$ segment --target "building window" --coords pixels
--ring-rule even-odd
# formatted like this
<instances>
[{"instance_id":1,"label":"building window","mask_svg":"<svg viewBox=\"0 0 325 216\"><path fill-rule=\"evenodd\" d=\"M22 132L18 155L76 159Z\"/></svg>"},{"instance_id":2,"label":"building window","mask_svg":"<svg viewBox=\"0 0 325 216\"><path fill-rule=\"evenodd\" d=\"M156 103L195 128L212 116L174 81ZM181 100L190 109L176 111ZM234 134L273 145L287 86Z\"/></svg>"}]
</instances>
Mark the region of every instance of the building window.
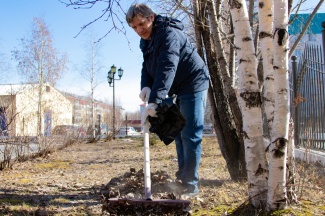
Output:
<instances>
[{"instance_id":1,"label":"building window","mask_svg":"<svg viewBox=\"0 0 325 216\"><path fill-rule=\"evenodd\" d=\"M46 86L46 92L50 92L50 87L48 86Z\"/></svg>"}]
</instances>

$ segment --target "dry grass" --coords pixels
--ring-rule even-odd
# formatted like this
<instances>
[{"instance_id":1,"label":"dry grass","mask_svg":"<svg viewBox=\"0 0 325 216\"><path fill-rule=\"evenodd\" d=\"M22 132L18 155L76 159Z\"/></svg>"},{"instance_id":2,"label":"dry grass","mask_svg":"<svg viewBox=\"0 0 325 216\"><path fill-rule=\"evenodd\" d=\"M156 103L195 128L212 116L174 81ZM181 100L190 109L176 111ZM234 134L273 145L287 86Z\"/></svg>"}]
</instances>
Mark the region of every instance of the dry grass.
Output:
<instances>
[{"instance_id":1,"label":"dry grass","mask_svg":"<svg viewBox=\"0 0 325 216\"><path fill-rule=\"evenodd\" d=\"M12 170L5 170L0 173L1 184L0 199L0 215L101 215L101 193L112 178L124 178L131 168L141 170L143 166L143 151L141 139L123 139L103 143L75 144L59 151L51 153L42 158L34 158L14 165ZM199 171L200 177L200 197L191 200L191 215L267 215L262 211L254 210L249 206L247 198L247 185L246 181L238 182L231 181L224 160L214 137L204 137L203 152L201 164ZM297 165L297 194L300 202L290 206L286 210L272 213L272 215L325 215L325 209L325 173L324 168L300 162ZM150 148L151 164L151 173L167 173L169 179L173 179L177 168L176 154L174 144L167 146L158 141ZM142 184L137 192L133 189L132 193L143 193ZM153 184L153 190L160 191L157 185ZM124 192L128 193L128 188L124 188ZM169 190L167 187L162 189Z\"/></svg>"}]
</instances>

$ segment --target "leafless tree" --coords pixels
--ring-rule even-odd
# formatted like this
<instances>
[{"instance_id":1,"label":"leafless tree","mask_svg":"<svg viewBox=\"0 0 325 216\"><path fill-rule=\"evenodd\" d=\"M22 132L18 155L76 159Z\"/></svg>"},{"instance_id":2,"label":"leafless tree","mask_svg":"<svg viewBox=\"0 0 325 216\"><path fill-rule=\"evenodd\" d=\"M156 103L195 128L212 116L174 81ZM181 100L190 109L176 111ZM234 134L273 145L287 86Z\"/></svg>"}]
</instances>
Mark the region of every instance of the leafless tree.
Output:
<instances>
[{"instance_id":1,"label":"leafless tree","mask_svg":"<svg viewBox=\"0 0 325 216\"><path fill-rule=\"evenodd\" d=\"M20 43L20 47L15 49L12 53L13 57L18 63L18 70L20 75L26 78L27 82L38 83L39 87L38 117L39 121L38 126L39 131L39 135L41 135L41 125L42 119L41 112L42 84L49 83L55 86L58 79L60 79L61 75L67 68L67 58L66 54L61 54L54 48L53 43L52 35L45 22L42 18L35 17L33 20L31 31L29 35L21 38Z\"/></svg>"},{"instance_id":2,"label":"leafless tree","mask_svg":"<svg viewBox=\"0 0 325 216\"><path fill-rule=\"evenodd\" d=\"M90 84L89 93L90 98L92 106L91 107L91 113L92 113L89 126L92 128L92 134L94 138L96 136L96 132L95 127L96 123L95 106L96 106L95 101L95 91L99 84L103 82L103 80L99 80L98 77L101 72L102 72L103 68L101 64L102 60L101 59L101 55L100 50L101 52L102 45L100 41L96 41L97 36L92 28L89 28L86 36L87 38L84 45L85 55L85 59L81 69L79 70L82 77L83 78Z\"/></svg>"},{"instance_id":3,"label":"leafless tree","mask_svg":"<svg viewBox=\"0 0 325 216\"><path fill-rule=\"evenodd\" d=\"M67 7L71 7L78 10L78 9L82 10L87 9L91 10L98 6L99 8L103 8L95 19L92 20L88 23L82 26L80 31L76 35L76 37L80 35L84 30L96 22L100 22L101 21L106 22L106 26L110 26L105 34L99 37L98 41L107 36L110 32L115 31L122 32L126 36L126 31L124 18L125 12L124 8L120 4L121 0L112 0L108 1L96 0L88 1L90 0L78 0L74 1L66 0L57 0Z\"/></svg>"}]
</instances>

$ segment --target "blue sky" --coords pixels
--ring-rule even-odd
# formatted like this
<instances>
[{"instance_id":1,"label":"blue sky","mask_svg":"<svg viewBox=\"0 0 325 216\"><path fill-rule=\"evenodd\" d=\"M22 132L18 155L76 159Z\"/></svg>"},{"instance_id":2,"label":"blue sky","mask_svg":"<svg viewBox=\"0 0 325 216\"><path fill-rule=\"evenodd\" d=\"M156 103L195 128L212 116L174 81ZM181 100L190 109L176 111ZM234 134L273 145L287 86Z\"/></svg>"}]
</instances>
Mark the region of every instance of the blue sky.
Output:
<instances>
[{"instance_id":1,"label":"blue sky","mask_svg":"<svg viewBox=\"0 0 325 216\"><path fill-rule=\"evenodd\" d=\"M10 61L11 57L11 51L19 46L19 40L30 33L32 22L34 17L43 17L53 35L54 47L61 53L67 53L70 62L68 71L56 87L60 90L75 93L80 95L84 95L90 92L90 84L78 73L76 65L81 65L85 58L85 51L84 46L86 42L86 36L82 34L75 38L82 26L97 18L103 6L88 10L75 10L62 4L56 0L10 0L1 2L0 15L0 53L4 55L10 65L9 73L10 77L8 79L0 81L2 84L6 83L14 84L22 81L17 74L16 66L16 62ZM142 55L139 49L139 37L126 25L127 35L128 41L124 34L113 31L105 38L102 41L103 47L100 52L104 68L99 78L102 82L95 91L95 98L110 102L112 102L112 89L107 82L107 73L113 64L118 68L122 67L124 70L124 74L121 80L115 82L115 92L116 104L121 106L127 111L137 111L141 102L138 96L140 89L140 73L142 61ZM92 27L95 33L100 37L104 35L111 27L111 22L97 22ZM135 1L131 0L122 0L122 7L126 10ZM319 0L308 0L308 8L314 8ZM320 10L324 13L324 4ZM116 13L122 13L117 10Z\"/></svg>"},{"instance_id":2,"label":"blue sky","mask_svg":"<svg viewBox=\"0 0 325 216\"><path fill-rule=\"evenodd\" d=\"M19 83L23 80L17 75L16 62L11 60L11 51L19 47L19 40L30 33L33 20L34 17L43 17L52 34L55 48L61 53L67 53L69 60L69 70L59 82L57 86L57 89L82 95L86 95L90 90L90 83L85 80L77 70L78 65L80 66L85 59L86 52L84 47L87 40L85 32L75 38L82 26L88 23L98 16L101 11L96 9L88 10L75 10L69 7L68 8L57 0L16 0L12 1L2 1L0 11L0 51L10 63L10 77L5 80L1 80L1 84L14 84ZM106 37L102 41L102 47L100 53L103 69L99 78L102 82L95 91L95 98L110 102L112 102L113 90L107 83L107 73L113 64L118 68L124 69L124 74L121 80L115 82L115 91L116 105L120 105L127 111L137 111L141 102L138 96L140 89L140 75L142 60L142 55L139 49L139 36L134 33L133 30L126 25L127 35L113 31ZM111 22L97 22L92 28L94 32L99 38L108 32L111 26ZM134 2L132 1L123 0L123 6L125 10Z\"/></svg>"}]
</instances>

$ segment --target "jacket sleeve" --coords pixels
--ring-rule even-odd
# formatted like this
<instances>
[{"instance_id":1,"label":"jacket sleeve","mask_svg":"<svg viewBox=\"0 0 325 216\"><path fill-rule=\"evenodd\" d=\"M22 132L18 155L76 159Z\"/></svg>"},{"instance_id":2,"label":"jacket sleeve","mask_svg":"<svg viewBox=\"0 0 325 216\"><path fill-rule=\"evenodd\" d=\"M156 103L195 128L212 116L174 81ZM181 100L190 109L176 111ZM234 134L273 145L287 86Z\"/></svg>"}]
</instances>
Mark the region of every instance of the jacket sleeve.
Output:
<instances>
[{"instance_id":1,"label":"jacket sleeve","mask_svg":"<svg viewBox=\"0 0 325 216\"><path fill-rule=\"evenodd\" d=\"M155 103L159 104L164 99L165 99L173 83L179 61L180 55L180 41L177 36L175 32L172 28L168 27L165 32L160 32L160 37L157 41L157 45L155 48L158 53L156 61L157 63L154 80L149 99L149 103Z\"/></svg>"},{"instance_id":2,"label":"jacket sleeve","mask_svg":"<svg viewBox=\"0 0 325 216\"><path fill-rule=\"evenodd\" d=\"M148 73L148 72L144 64L146 63L144 62L142 63L141 78L141 87L140 91L141 90L145 87L150 87L148 88L152 89L153 81L153 80Z\"/></svg>"}]
</instances>

